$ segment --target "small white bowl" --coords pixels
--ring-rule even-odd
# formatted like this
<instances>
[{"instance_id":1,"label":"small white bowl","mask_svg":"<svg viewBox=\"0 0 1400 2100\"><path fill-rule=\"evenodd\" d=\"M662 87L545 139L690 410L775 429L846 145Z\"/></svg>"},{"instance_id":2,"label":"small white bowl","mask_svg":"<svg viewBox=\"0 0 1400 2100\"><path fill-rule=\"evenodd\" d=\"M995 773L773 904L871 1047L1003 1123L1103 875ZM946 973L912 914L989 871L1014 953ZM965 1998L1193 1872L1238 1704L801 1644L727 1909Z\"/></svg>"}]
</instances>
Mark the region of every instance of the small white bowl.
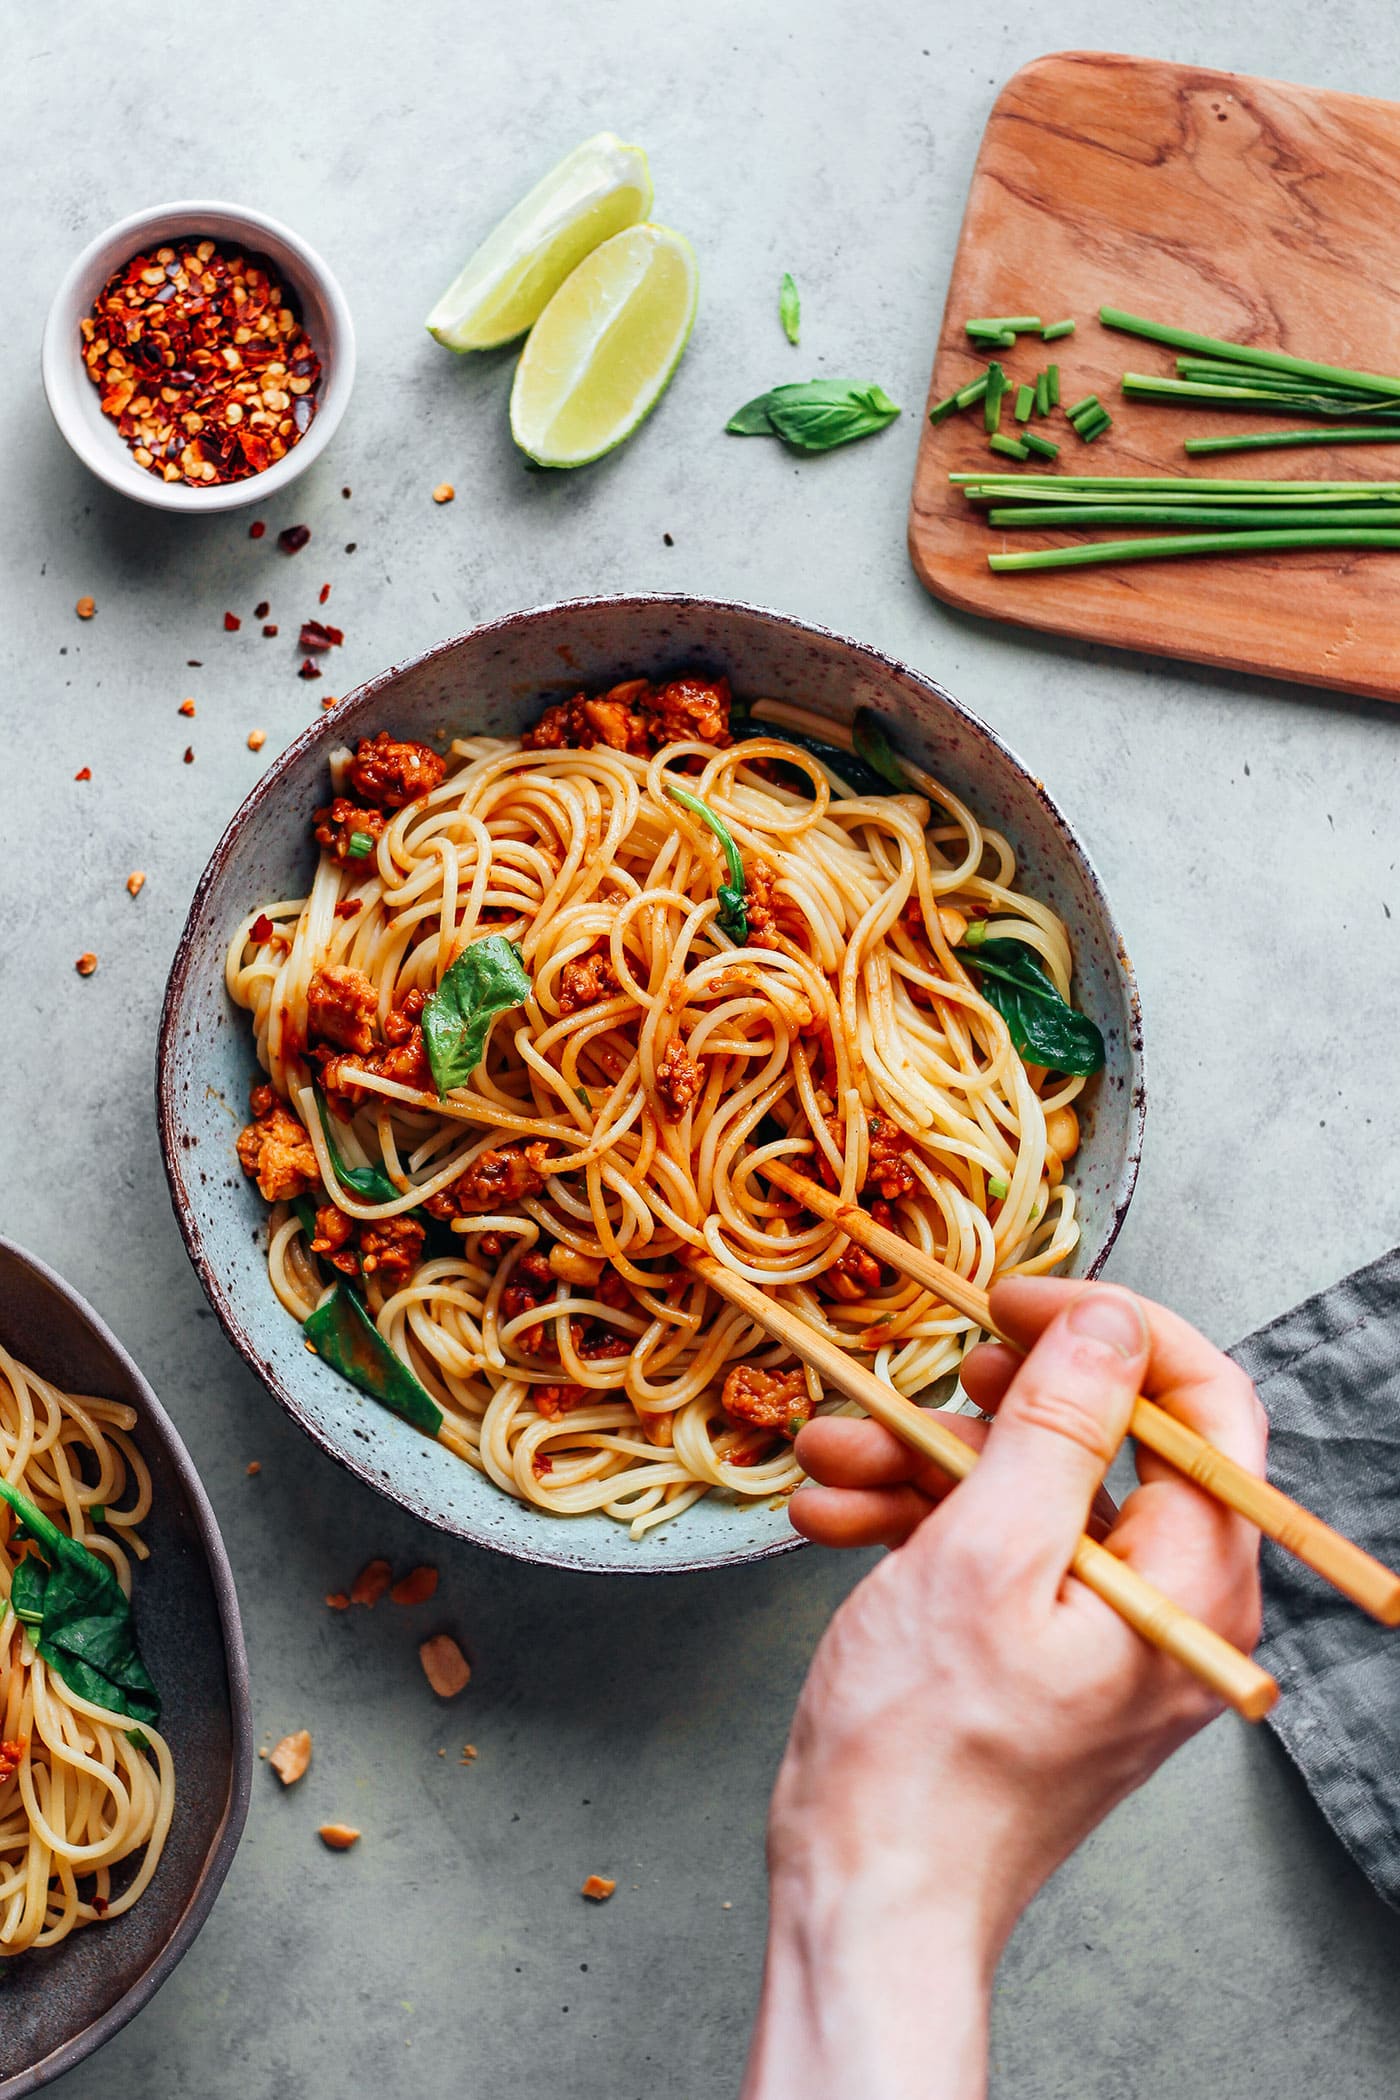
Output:
<instances>
[{"instance_id":1,"label":"small white bowl","mask_svg":"<svg viewBox=\"0 0 1400 2100\"><path fill-rule=\"evenodd\" d=\"M170 511L216 513L267 501L297 478L325 449L341 420L355 379L355 340L350 312L340 286L320 256L286 225L260 213L220 202L180 201L133 214L105 230L80 253L62 280L49 311L42 346L42 378L48 402L59 429L79 458L110 487L143 503ZM83 364L80 325L108 278L134 255L184 234L236 245L271 262L293 295L323 369L317 409L308 431L283 457L261 473L231 483L205 487L165 481L138 465L114 421L102 414L99 393Z\"/></svg>"}]
</instances>

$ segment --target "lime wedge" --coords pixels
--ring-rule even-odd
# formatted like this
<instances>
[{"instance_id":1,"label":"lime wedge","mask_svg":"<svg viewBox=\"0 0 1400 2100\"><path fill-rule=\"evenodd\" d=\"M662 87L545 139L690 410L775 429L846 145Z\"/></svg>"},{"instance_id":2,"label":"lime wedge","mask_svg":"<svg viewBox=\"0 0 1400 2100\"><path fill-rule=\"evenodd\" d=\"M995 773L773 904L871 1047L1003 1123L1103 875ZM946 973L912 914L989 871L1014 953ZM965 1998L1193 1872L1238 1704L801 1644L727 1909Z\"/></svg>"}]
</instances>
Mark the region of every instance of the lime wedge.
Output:
<instances>
[{"instance_id":1,"label":"lime wedge","mask_svg":"<svg viewBox=\"0 0 1400 2100\"><path fill-rule=\"evenodd\" d=\"M646 154L606 131L585 141L549 172L486 238L427 318L426 327L446 347L460 351L493 347L511 340L529 329L566 278L599 243L646 218L654 197Z\"/></svg>"},{"instance_id":2,"label":"lime wedge","mask_svg":"<svg viewBox=\"0 0 1400 2100\"><path fill-rule=\"evenodd\" d=\"M620 232L595 249L560 287L532 330L518 364L511 397L511 427L516 443L543 466L574 467L596 460L632 433L655 405L672 376L690 334L698 297L698 271L693 251L681 234L650 222Z\"/></svg>"}]
</instances>

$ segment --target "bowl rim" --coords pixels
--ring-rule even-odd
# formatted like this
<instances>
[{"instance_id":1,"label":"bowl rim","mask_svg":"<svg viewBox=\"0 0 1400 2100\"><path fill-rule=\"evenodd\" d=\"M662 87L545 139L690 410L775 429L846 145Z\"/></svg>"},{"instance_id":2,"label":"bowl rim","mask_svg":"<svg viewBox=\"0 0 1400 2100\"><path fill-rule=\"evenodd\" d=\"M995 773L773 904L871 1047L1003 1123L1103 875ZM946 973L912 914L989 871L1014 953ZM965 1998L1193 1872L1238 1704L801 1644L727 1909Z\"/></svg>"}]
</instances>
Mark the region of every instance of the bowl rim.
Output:
<instances>
[{"instance_id":1,"label":"bowl rim","mask_svg":"<svg viewBox=\"0 0 1400 2100\"><path fill-rule=\"evenodd\" d=\"M217 515L275 497L323 453L343 418L356 377L356 340L350 308L338 280L320 253L282 219L227 200L179 199L127 214L90 239L64 272L49 303L39 358L45 397L58 430L80 461L112 490L155 508L187 515ZM283 458L258 474L205 490L158 480L135 464L118 434L113 432L119 451L97 441L64 401L70 375L91 386L76 345L76 324L82 313L76 298L78 284L97 262L140 249L143 237L157 229L198 231L200 218L229 220L248 234L250 247L265 235L283 244L295 261L293 272L314 285L327 310L332 361L312 425ZM209 236L221 240L238 237L226 232ZM293 288L304 297L300 281Z\"/></svg>"},{"instance_id":2,"label":"bowl rim","mask_svg":"<svg viewBox=\"0 0 1400 2100\"><path fill-rule=\"evenodd\" d=\"M0 2100L22 2100L83 2061L128 2024L159 1990L197 1937L221 1889L241 1839L250 1804L253 1763L253 1726L248 1662L234 1577L213 1507L179 1431L133 1358L94 1308L50 1265L6 1236L0 1235L0 1260L8 1259L54 1290L129 1378L145 1418L152 1419L189 1500L201 1538L219 1615L228 1686L231 1723L231 1756L228 1794L219 1826L192 1893L168 1938L121 1997L78 2032L28 2068L0 2080Z\"/></svg>"},{"instance_id":3,"label":"bowl rim","mask_svg":"<svg viewBox=\"0 0 1400 2100\"><path fill-rule=\"evenodd\" d=\"M175 1056L177 1033L206 898L222 876L243 824L276 793L306 752L335 739L345 714L387 691L402 675L446 657L468 641L509 632L551 615L684 608L718 615L741 614L850 650L866 664L923 687L998 751L1034 794L1079 867L1103 914L1124 984L1128 1021L1124 1037L1131 1064L1126 1152L1111 1198L1109 1224L1083 1271L1088 1278L1099 1275L1120 1232L1137 1183L1143 1147L1147 1097L1141 1002L1135 971L1097 867L1067 817L1040 780L991 727L935 679L887 652L817 622L749 601L672 591L591 594L549 601L493 617L387 667L347 693L334 709L313 719L259 777L225 826L195 889L170 968L159 1021L155 1077L157 1127L170 1198L186 1251L225 1335L254 1376L320 1451L363 1483L439 1532L521 1561L586 1574L670 1575L745 1565L797 1550L807 1543L795 1534L732 1553L698 1552L663 1561L641 1561L631 1570L592 1567L565 1548L566 1526L558 1550L496 1534L489 1526L426 1512L407 1492L311 1420L281 1376L257 1350L204 1246L179 1140Z\"/></svg>"}]
</instances>

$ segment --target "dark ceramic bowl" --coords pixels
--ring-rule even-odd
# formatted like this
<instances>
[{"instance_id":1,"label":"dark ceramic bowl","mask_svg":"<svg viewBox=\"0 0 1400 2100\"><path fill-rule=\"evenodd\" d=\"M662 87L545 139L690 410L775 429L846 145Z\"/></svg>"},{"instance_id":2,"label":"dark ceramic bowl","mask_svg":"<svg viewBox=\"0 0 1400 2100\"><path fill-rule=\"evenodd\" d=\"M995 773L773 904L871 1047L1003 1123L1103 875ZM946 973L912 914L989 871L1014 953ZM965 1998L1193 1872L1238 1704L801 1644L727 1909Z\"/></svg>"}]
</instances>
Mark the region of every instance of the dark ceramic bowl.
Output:
<instances>
[{"instance_id":1,"label":"dark ceramic bowl","mask_svg":"<svg viewBox=\"0 0 1400 2100\"><path fill-rule=\"evenodd\" d=\"M0 1240L0 1339L17 1358L67 1390L86 1391L133 1405L140 1417L134 1434L153 1476L154 1503L143 1533L153 1553L135 1574L134 1601L141 1648L163 1696L162 1728L174 1757L178 1798L171 1830L154 1879L132 1910L111 1922L80 1931L50 1950L36 1950L0 1963L0 2100L19 2100L75 2066L125 2025L165 1981L200 1931L231 1864L247 1815L252 1763L252 1729L246 1658L233 1578L212 1509L177 1432L141 1373L102 1321L56 1274L8 1241Z\"/></svg>"},{"instance_id":2,"label":"dark ceramic bowl","mask_svg":"<svg viewBox=\"0 0 1400 2100\"><path fill-rule=\"evenodd\" d=\"M740 695L784 697L846 719L862 705L880 713L900 746L944 780L1013 841L1026 885L1066 920L1075 952L1079 996L1108 1041L1108 1069L1083 1098L1084 1143L1073 1168L1084 1230L1074 1272L1096 1273L1116 1236L1137 1176L1144 1112L1137 992L1121 936L1089 858L1050 797L992 732L935 683L866 646L769 610L678 596L630 596L565 602L493 621L379 676L315 721L269 768L229 825L198 886L169 980L160 1033L157 1093L161 1138L174 1207L190 1256L225 1332L290 1415L335 1459L437 1528L525 1558L593 1572L677 1570L759 1558L797 1544L783 1509L735 1506L714 1494L636 1543L606 1515L560 1519L514 1500L449 1452L364 1398L303 1348L301 1332L275 1299L265 1271L264 1205L239 1170L233 1145L256 1066L250 1024L226 997L223 957L234 927L256 901L304 894L314 869L309 814L326 797L328 750L382 729L433 741L463 732L515 733L549 699L626 676L696 665L727 672Z\"/></svg>"}]
</instances>

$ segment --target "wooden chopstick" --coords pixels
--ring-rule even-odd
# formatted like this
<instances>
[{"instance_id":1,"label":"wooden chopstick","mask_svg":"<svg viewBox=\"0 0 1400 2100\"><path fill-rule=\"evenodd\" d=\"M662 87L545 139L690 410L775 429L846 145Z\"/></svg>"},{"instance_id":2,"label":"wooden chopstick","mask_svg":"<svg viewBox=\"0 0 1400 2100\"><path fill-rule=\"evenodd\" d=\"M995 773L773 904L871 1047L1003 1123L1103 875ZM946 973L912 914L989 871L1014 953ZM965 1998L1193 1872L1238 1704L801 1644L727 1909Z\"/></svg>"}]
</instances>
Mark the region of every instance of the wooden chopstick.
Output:
<instances>
[{"instance_id":1,"label":"wooden chopstick","mask_svg":"<svg viewBox=\"0 0 1400 2100\"><path fill-rule=\"evenodd\" d=\"M705 1253L689 1257L692 1270L820 1373L823 1379L956 1481L967 1477L979 1457L938 1415L905 1398L820 1333L791 1308ZM1280 1695L1276 1681L1255 1662L1163 1594L1125 1562L1085 1535L1080 1538L1069 1564L1073 1573L1116 1611L1144 1639L1185 1666L1218 1697L1249 1721L1263 1719Z\"/></svg>"},{"instance_id":2,"label":"wooden chopstick","mask_svg":"<svg viewBox=\"0 0 1400 2100\"><path fill-rule=\"evenodd\" d=\"M1141 1396L1135 1401L1129 1434L1223 1504L1239 1514L1383 1624L1400 1626L1400 1576L1271 1484L1249 1472L1155 1402ZM774 1160L762 1168L767 1178L816 1214L838 1225L848 1237L880 1260L931 1291L988 1332L1006 1340L992 1318L988 1295L943 1263L875 1222L859 1205L847 1204L819 1183Z\"/></svg>"}]
</instances>

